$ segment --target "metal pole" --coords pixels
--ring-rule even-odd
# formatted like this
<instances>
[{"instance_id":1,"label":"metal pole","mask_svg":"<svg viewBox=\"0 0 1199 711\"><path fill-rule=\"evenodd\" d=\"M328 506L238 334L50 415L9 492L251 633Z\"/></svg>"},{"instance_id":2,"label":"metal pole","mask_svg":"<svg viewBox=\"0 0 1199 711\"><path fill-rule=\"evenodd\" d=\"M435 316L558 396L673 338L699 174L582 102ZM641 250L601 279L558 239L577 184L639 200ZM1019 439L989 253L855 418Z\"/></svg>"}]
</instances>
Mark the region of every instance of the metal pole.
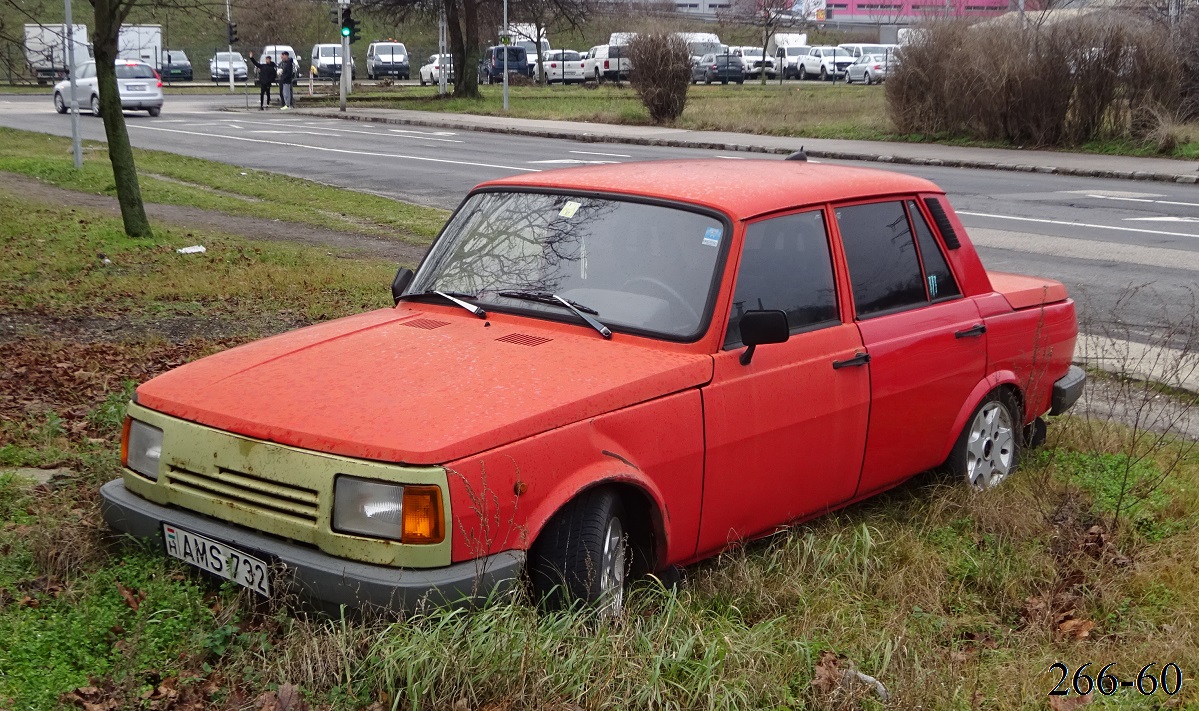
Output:
<instances>
[{"instance_id":1,"label":"metal pole","mask_svg":"<svg viewBox=\"0 0 1199 711\"><path fill-rule=\"evenodd\" d=\"M340 86L340 101L339 108L340 112L345 112L347 108L347 94L349 89L348 85L350 80L350 72L348 64L349 47L350 45L348 36L342 35L342 48ZM342 6L349 5L347 3Z\"/></svg>"},{"instance_id":2,"label":"metal pole","mask_svg":"<svg viewBox=\"0 0 1199 711\"><path fill-rule=\"evenodd\" d=\"M508 0L504 0L503 5L503 31L506 41L502 43L503 59L503 109L506 114L509 109L509 88L508 65L508 52L511 45L508 18Z\"/></svg>"},{"instance_id":3,"label":"metal pole","mask_svg":"<svg viewBox=\"0 0 1199 711\"><path fill-rule=\"evenodd\" d=\"M76 76L74 56L74 44L72 8L72 0L65 0L65 19L66 25L68 76L70 87L70 108L74 167L79 170L82 166L81 140L79 128L79 112L76 85Z\"/></svg>"},{"instance_id":4,"label":"metal pole","mask_svg":"<svg viewBox=\"0 0 1199 711\"><path fill-rule=\"evenodd\" d=\"M231 94L235 92L235 75L234 66L232 60L232 44L228 43L228 60L229 82L229 89ZM231 9L230 0L226 0L226 6L227 28L231 26Z\"/></svg>"},{"instance_id":5,"label":"metal pole","mask_svg":"<svg viewBox=\"0 0 1199 711\"><path fill-rule=\"evenodd\" d=\"M439 55L436 64L439 68L438 85L438 91L439 95L443 95L447 93L448 72L446 71L445 62L448 50L448 31L445 12L443 7L439 14Z\"/></svg>"}]
</instances>

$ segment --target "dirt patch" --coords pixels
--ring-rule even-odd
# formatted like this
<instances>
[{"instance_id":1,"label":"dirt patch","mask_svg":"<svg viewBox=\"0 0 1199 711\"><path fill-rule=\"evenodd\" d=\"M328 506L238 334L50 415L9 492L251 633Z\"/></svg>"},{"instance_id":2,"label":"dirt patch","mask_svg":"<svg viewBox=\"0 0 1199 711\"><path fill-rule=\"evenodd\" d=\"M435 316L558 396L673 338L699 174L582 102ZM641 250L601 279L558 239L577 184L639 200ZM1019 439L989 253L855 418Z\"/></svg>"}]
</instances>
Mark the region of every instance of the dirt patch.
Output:
<instances>
[{"instance_id":1,"label":"dirt patch","mask_svg":"<svg viewBox=\"0 0 1199 711\"><path fill-rule=\"evenodd\" d=\"M0 345L32 338L40 338L81 343L112 343L161 340L177 343L198 339L213 341L244 341L271 335L311 324L313 320L299 315L275 312L255 315L240 314L235 318L222 314L197 316L139 316L135 314L109 317L64 317L32 311L0 312Z\"/></svg>"},{"instance_id":2,"label":"dirt patch","mask_svg":"<svg viewBox=\"0 0 1199 711\"><path fill-rule=\"evenodd\" d=\"M418 264L427 248L364 234L326 229L300 223L231 215L216 211L184 206L145 203L146 211L151 220L186 229L204 229L236 235L255 240L289 242L339 251L339 256L353 257L360 256L379 258L407 264ZM119 207L115 197L68 190L17 174L0 172L0 189L26 200L61 206L66 205L96 209L119 217Z\"/></svg>"}]
</instances>

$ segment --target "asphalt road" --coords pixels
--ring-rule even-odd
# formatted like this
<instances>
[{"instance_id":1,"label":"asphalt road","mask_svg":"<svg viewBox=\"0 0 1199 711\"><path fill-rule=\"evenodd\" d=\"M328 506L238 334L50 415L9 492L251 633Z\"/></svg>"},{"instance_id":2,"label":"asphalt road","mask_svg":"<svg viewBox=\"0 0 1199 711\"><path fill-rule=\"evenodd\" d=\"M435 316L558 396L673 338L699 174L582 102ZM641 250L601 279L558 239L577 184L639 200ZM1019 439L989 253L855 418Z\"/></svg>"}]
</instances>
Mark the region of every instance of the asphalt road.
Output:
<instances>
[{"instance_id":1,"label":"asphalt road","mask_svg":"<svg viewBox=\"0 0 1199 711\"><path fill-rule=\"evenodd\" d=\"M1066 282L1078 302L1084 330L1097 334L1115 329L1112 335L1148 343L1157 342L1168 324L1199 313L1194 291L1199 271L1199 189L1186 185L925 166L887 166L871 163L869 167L916 174L934 181L946 190L989 269L1045 276ZM134 145L282 173L413 202L451 208L478 182L517 173L590 163L715 156L729 160L729 172L713 180L739 180L738 160L777 158L694 149L584 143L563 140L318 119L277 111L230 113L221 109L231 104L230 95L170 97L159 119L129 112L127 122ZM0 96L0 125L63 135L70 134L69 117L54 114L49 96ZM104 140L102 123L86 114L80 117L86 139ZM246 99L233 98L244 108Z\"/></svg>"}]
</instances>

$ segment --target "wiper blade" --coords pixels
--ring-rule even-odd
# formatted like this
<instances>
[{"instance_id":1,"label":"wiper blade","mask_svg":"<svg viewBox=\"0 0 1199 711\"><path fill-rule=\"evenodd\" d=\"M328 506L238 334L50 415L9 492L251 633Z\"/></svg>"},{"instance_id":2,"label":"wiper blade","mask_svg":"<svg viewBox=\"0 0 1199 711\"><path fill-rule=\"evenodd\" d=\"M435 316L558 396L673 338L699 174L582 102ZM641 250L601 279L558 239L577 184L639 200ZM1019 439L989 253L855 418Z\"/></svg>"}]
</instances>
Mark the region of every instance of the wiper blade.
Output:
<instances>
[{"instance_id":1,"label":"wiper blade","mask_svg":"<svg viewBox=\"0 0 1199 711\"><path fill-rule=\"evenodd\" d=\"M564 298L556 294L545 292L515 291L502 291L497 294L504 297L524 300L558 306L563 306L572 311L598 332L606 339L610 339L612 334L610 329L588 314L594 314L598 315L599 311Z\"/></svg>"},{"instance_id":2,"label":"wiper blade","mask_svg":"<svg viewBox=\"0 0 1199 711\"><path fill-rule=\"evenodd\" d=\"M474 295L451 291L447 292L438 290L425 290L427 291L402 295L400 298L402 300L416 297L433 295L441 297L468 311L481 319L487 317L487 313L483 308L467 302L462 298L478 298Z\"/></svg>"}]
</instances>

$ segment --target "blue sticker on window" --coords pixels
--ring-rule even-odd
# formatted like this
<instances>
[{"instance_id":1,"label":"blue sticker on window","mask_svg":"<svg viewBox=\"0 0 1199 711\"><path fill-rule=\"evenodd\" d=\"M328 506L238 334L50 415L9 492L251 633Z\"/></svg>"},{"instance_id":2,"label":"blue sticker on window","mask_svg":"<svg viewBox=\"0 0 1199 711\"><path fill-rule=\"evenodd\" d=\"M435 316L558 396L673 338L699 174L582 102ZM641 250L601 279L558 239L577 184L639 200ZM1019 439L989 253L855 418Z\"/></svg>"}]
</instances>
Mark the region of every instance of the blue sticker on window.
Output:
<instances>
[{"instance_id":1,"label":"blue sticker on window","mask_svg":"<svg viewBox=\"0 0 1199 711\"><path fill-rule=\"evenodd\" d=\"M930 298L936 298L938 293L937 276L935 275L930 275L926 278L928 279Z\"/></svg>"},{"instance_id":2,"label":"blue sticker on window","mask_svg":"<svg viewBox=\"0 0 1199 711\"><path fill-rule=\"evenodd\" d=\"M718 246L722 233L722 227L708 227L701 243L706 246Z\"/></svg>"}]
</instances>

